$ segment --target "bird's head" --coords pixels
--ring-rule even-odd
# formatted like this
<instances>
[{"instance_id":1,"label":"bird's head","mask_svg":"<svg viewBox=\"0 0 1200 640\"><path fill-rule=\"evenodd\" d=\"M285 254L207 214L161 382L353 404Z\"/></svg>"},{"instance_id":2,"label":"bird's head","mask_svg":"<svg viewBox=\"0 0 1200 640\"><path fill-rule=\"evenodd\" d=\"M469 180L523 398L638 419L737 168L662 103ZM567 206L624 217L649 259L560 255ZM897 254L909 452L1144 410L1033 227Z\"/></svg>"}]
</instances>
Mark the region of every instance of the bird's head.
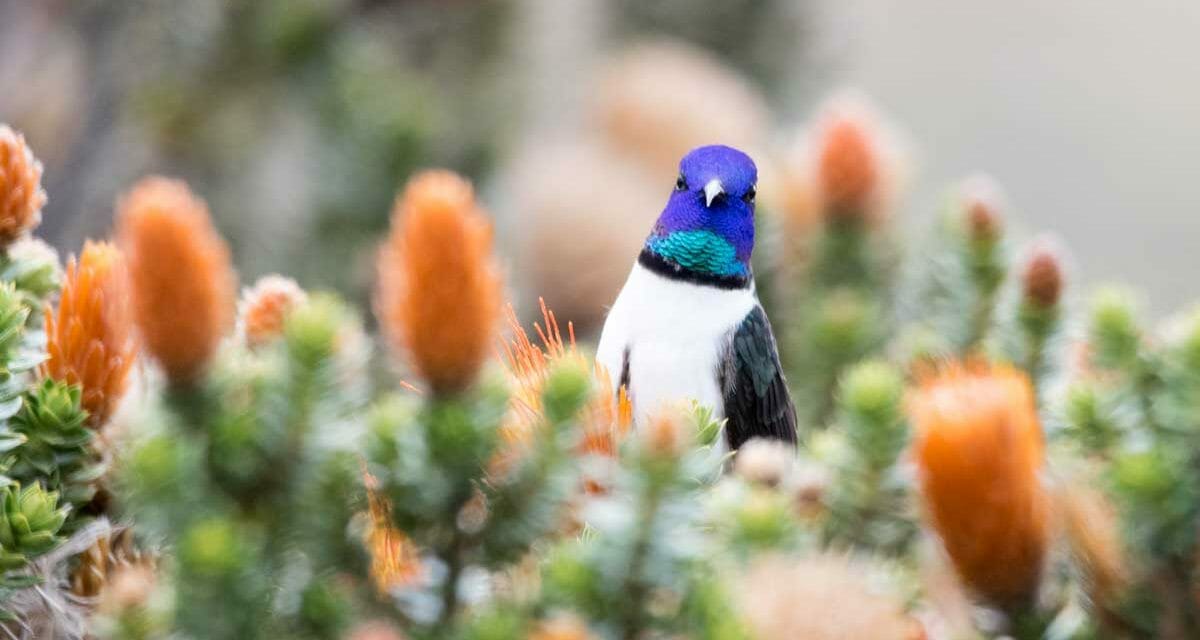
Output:
<instances>
[{"instance_id":1,"label":"bird's head","mask_svg":"<svg viewBox=\"0 0 1200 640\"><path fill-rule=\"evenodd\" d=\"M666 206L646 242L645 249L666 261L705 275L737 277L749 277L754 238L754 219L757 173L756 163L746 154L729 146L713 145L695 148L680 161L680 171Z\"/></svg>"}]
</instances>

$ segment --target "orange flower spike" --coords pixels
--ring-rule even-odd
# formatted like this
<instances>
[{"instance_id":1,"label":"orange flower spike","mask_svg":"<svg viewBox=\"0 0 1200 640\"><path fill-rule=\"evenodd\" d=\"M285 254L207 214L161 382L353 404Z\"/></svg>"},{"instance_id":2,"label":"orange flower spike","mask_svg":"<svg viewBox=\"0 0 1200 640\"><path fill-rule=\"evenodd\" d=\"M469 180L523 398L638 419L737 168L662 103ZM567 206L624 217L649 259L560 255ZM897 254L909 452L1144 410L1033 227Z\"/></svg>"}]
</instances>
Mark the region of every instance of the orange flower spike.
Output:
<instances>
[{"instance_id":1,"label":"orange flower spike","mask_svg":"<svg viewBox=\"0 0 1200 640\"><path fill-rule=\"evenodd\" d=\"M40 223L42 208L46 201L46 195L41 185L43 170L41 163L34 157L23 136L6 125L0 124L0 247L7 246Z\"/></svg>"},{"instance_id":2,"label":"orange flower spike","mask_svg":"<svg viewBox=\"0 0 1200 640\"><path fill-rule=\"evenodd\" d=\"M48 359L42 367L42 375L82 387L82 406L89 412L89 426L100 429L108 420L124 394L130 369L137 355L127 269L122 253L111 243L87 241L78 259L73 257L68 264L57 309L45 309Z\"/></svg>"},{"instance_id":3,"label":"orange flower spike","mask_svg":"<svg viewBox=\"0 0 1200 640\"><path fill-rule=\"evenodd\" d=\"M1026 376L1013 368L982 365L952 365L926 382L910 395L909 410L916 431L914 449L920 471L921 489L927 513L961 579L978 594L1001 607L1024 604L1036 594L1049 535L1049 501L1040 476L1043 460L1043 441L1032 388Z\"/></svg>"},{"instance_id":4,"label":"orange flower spike","mask_svg":"<svg viewBox=\"0 0 1200 640\"><path fill-rule=\"evenodd\" d=\"M303 289L292 279L277 275L270 275L259 279L252 287L244 290L239 307L239 331L248 346L255 347L265 344L282 335L285 321L289 312L306 300L307 296Z\"/></svg>"},{"instance_id":5,"label":"orange flower spike","mask_svg":"<svg viewBox=\"0 0 1200 640\"><path fill-rule=\"evenodd\" d=\"M884 178L878 135L869 119L855 109L841 108L830 113L818 127L816 155L816 183L820 198L829 219L868 219L875 215L881 203Z\"/></svg>"},{"instance_id":6,"label":"orange flower spike","mask_svg":"<svg viewBox=\"0 0 1200 640\"><path fill-rule=\"evenodd\" d=\"M385 336L397 352L407 353L415 369L437 394L455 393L469 387L492 350L498 334L501 305L501 277L492 252L492 227L477 205L469 182L450 171L430 171L414 176L394 205L391 231L380 254L377 313Z\"/></svg>"},{"instance_id":7,"label":"orange flower spike","mask_svg":"<svg viewBox=\"0 0 1200 640\"><path fill-rule=\"evenodd\" d=\"M231 323L235 306L236 277L232 268L228 247L214 228L206 204L191 193L184 182L151 176L142 180L119 201L117 225L118 240L128 259L132 285L135 317L145 346L174 384L193 383L206 369Z\"/></svg>"}]
</instances>

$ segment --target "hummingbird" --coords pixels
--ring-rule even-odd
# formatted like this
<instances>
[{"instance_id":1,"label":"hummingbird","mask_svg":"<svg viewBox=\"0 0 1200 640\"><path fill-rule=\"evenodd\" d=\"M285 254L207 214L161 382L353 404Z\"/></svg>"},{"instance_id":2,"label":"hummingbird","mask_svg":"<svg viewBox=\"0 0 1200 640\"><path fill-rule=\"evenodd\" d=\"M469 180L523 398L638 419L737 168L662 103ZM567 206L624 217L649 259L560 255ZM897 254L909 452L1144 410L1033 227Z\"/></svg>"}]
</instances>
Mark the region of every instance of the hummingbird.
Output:
<instances>
[{"instance_id":1,"label":"hummingbird","mask_svg":"<svg viewBox=\"0 0 1200 640\"><path fill-rule=\"evenodd\" d=\"M681 160L674 188L643 246L622 289L608 312L596 356L629 395L637 422L663 404L690 399L713 408L715 418L725 419L724 442L733 451L754 437L797 443L797 417L784 377L771 324L757 296L751 262L755 236L756 165L746 153L721 144L695 148Z\"/></svg>"}]
</instances>

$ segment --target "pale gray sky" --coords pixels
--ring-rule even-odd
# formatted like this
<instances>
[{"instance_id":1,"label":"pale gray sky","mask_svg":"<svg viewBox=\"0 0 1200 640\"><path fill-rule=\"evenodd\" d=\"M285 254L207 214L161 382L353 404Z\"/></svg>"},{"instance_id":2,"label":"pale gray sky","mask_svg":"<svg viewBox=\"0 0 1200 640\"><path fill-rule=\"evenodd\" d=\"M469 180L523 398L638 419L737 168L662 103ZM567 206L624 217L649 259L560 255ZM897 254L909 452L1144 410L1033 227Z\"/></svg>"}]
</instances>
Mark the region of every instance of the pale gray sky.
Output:
<instances>
[{"instance_id":1,"label":"pale gray sky","mask_svg":"<svg viewBox=\"0 0 1200 640\"><path fill-rule=\"evenodd\" d=\"M1025 229L1055 231L1072 248L1083 276L1091 282L1118 279L1143 287L1158 315L1200 299L1200 1L1146 0L1134 3L1111 0L1011 0L1007 2L928 0L826 0L822 58L837 63L838 71L825 80L830 88L845 84L863 89L909 133L916 162L910 212L928 212L937 204L941 187L967 172L986 171L1000 179Z\"/></svg>"}]
</instances>

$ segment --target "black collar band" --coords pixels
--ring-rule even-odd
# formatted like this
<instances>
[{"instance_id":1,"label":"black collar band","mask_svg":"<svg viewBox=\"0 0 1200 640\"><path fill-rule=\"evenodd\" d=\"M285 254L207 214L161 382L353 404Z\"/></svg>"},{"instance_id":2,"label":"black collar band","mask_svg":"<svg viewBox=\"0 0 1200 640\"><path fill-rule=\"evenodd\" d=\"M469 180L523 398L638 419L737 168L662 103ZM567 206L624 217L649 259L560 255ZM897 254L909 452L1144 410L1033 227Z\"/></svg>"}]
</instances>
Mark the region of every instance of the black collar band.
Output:
<instances>
[{"instance_id":1,"label":"black collar band","mask_svg":"<svg viewBox=\"0 0 1200 640\"><path fill-rule=\"evenodd\" d=\"M721 275L702 272L686 268L674 262L669 261L660 255L644 248L638 258L638 263L649 270L662 276L673 280L689 282L694 284L730 290L749 288L751 284L751 277L747 275Z\"/></svg>"}]
</instances>

